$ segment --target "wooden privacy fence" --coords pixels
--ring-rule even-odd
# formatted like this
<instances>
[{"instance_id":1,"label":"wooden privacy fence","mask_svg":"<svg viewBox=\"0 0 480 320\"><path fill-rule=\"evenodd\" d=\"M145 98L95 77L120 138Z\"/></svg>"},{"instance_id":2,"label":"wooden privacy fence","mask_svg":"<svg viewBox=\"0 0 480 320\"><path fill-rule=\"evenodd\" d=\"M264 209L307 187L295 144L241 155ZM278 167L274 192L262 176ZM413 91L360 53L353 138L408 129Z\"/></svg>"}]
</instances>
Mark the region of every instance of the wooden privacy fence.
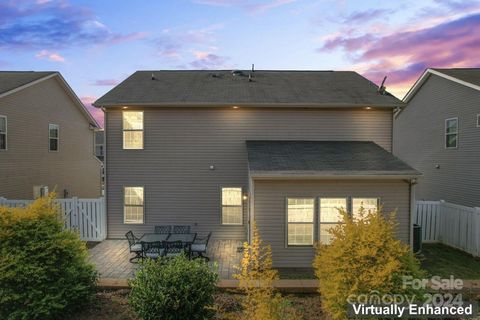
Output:
<instances>
[{"instance_id":1,"label":"wooden privacy fence","mask_svg":"<svg viewBox=\"0 0 480 320\"><path fill-rule=\"evenodd\" d=\"M103 197L90 199L80 199L74 196L73 198L61 199L56 200L60 207L63 214L65 227L67 229L78 231L81 239L87 241L101 241L105 239L107 234L106 229L106 219L105 202ZM32 200L11 200L0 197L0 206L17 207L24 207L34 201Z\"/></svg>"},{"instance_id":2,"label":"wooden privacy fence","mask_svg":"<svg viewBox=\"0 0 480 320\"><path fill-rule=\"evenodd\" d=\"M475 208L463 206L442 201L416 201L416 211L414 215L414 222L422 227L422 241L427 242L439 242L462 250L475 256L480 256L480 208Z\"/></svg>"}]
</instances>

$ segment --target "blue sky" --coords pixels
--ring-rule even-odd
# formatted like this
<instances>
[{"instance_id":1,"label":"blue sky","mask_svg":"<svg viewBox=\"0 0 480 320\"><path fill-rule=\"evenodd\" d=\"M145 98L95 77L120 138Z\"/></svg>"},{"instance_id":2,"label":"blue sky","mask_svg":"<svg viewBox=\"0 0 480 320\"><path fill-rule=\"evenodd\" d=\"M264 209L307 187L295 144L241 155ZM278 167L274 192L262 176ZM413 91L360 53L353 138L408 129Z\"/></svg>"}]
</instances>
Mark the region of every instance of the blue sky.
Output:
<instances>
[{"instance_id":1,"label":"blue sky","mask_svg":"<svg viewBox=\"0 0 480 320\"><path fill-rule=\"evenodd\" d=\"M480 67L478 55L480 47L480 0L373 1L253 0L128 1L46 0L1 0L0 5L0 70L59 70L85 104L89 104L137 69L248 69L254 62L257 69L355 70L377 83L387 74L387 88L400 98L426 67ZM98 119L100 113L93 111Z\"/></svg>"}]
</instances>

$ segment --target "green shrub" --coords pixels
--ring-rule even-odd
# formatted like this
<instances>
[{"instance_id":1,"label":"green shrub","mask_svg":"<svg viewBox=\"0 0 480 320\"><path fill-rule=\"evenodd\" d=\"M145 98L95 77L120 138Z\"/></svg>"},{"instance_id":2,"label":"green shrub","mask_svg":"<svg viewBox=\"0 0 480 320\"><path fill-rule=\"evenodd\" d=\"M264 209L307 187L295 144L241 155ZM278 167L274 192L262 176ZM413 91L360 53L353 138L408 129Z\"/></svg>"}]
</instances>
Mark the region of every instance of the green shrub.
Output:
<instances>
[{"instance_id":1,"label":"green shrub","mask_svg":"<svg viewBox=\"0 0 480 320\"><path fill-rule=\"evenodd\" d=\"M333 240L329 245L319 245L313 265L317 277L320 281L319 290L322 301L322 307L335 319L345 319L348 304L347 299L353 296L354 301L360 295L372 295L381 296L385 294L398 294L416 297L418 301L422 296L422 291L403 287L402 276L411 276L415 278L424 278L424 273L420 268L419 263L411 252L409 246L398 240L395 234L396 225L395 220L395 212L391 213L389 218L384 217L381 209L377 212L367 212L361 207L360 219L352 219L346 211L340 210L344 223L332 228Z\"/></svg>"},{"instance_id":2,"label":"green shrub","mask_svg":"<svg viewBox=\"0 0 480 320\"><path fill-rule=\"evenodd\" d=\"M88 255L85 243L81 241L76 233L63 230L63 223L57 206L53 205L53 196L46 198L40 198L26 208L8 208L0 207L0 319L45 319L60 318L90 302L95 291L96 273L93 266L87 262Z\"/></svg>"},{"instance_id":3,"label":"green shrub","mask_svg":"<svg viewBox=\"0 0 480 320\"><path fill-rule=\"evenodd\" d=\"M213 316L213 310L214 294L218 277L217 273L211 269L207 263L200 259L189 260L183 255L168 260L160 259L156 261L148 259L141 263L141 268L137 271L136 276L130 283L131 288L130 303L135 312L142 318L146 320L155 319L169 320L196 319L204 319Z\"/></svg>"}]
</instances>

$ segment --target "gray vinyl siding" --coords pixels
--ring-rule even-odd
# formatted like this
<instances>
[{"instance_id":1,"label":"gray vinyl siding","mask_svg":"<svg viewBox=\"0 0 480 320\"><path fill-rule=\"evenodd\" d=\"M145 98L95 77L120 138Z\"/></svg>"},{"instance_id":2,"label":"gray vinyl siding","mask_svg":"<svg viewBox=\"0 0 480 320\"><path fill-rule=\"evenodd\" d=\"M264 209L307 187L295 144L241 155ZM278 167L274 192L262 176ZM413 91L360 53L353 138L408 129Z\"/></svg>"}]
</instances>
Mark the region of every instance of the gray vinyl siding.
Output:
<instances>
[{"instance_id":1,"label":"gray vinyl siding","mask_svg":"<svg viewBox=\"0 0 480 320\"><path fill-rule=\"evenodd\" d=\"M394 154L421 172L423 176L419 178L415 197L419 200L442 200L468 206L480 206L480 128L476 126L476 118L480 111L480 91L470 88L432 74L409 103L407 108L399 115L394 124ZM458 149L445 149L445 119L458 117L459 121ZM440 169L434 168L438 164Z\"/></svg>"},{"instance_id":2,"label":"gray vinyl siding","mask_svg":"<svg viewBox=\"0 0 480 320\"><path fill-rule=\"evenodd\" d=\"M247 154L245 141L250 139L293 140L366 140L373 141L390 151L392 110L344 110L244 108L144 108L144 150L122 150L122 117L120 109L108 109L106 120L106 143L108 238L121 238L129 229L138 234L154 231L152 226L162 224L190 224L197 233L212 231L215 238L236 239L246 240L247 229L246 206L249 201L244 201L244 226L221 226L220 190L222 186L240 186L247 192L248 182ZM123 186L145 186L145 220L143 225L123 224ZM208 170L211 165L215 165L215 170Z\"/></svg>"},{"instance_id":3,"label":"gray vinyl siding","mask_svg":"<svg viewBox=\"0 0 480 320\"><path fill-rule=\"evenodd\" d=\"M255 193L254 202L254 214L261 237L266 244L270 244L272 248L273 262L275 267L311 267L315 251L313 247L286 247L286 201L287 197L308 198L316 198L316 221L318 221L318 197L379 197L385 213L397 210L398 236L404 243L409 243L410 197L410 188L407 182L399 180L392 181L382 180L361 180L351 181L343 180L329 181L297 180L299 181L257 180L254 184ZM315 226L316 239L318 239L318 222Z\"/></svg>"},{"instance_id":4,"label":"gray vinyl siding","mask_svg":"<svg viewBox=\"0 0 480 320\"><path fill-rule=\"evenodd\" d=\"M0 115L8 116L8 150L0 150L0 196L12 199L33 199L33 185L48 185L50 192L56 188L59 197L63 197L63 190L67 189L70 196L87 197L97 197L101 196L100 163L93 155L93 130L89 129L89 123L78 107L68 95L58 80L54 77L4 97L0 99ZM48 123L59 124L59 150L55 152L48 152Z\"/></svg>"}]
</instances>

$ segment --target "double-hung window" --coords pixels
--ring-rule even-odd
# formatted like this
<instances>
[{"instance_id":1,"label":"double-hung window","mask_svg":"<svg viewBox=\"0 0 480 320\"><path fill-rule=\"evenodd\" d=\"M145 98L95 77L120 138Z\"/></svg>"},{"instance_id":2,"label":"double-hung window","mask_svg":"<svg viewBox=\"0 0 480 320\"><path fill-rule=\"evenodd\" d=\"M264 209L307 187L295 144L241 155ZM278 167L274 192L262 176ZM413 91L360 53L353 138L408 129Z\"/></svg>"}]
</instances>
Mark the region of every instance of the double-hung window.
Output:
<instances>
[{"instance_id":1,"label":"double-hung window","mask_svg":"<svg viewBox=\"0 0 480 320\"><path fill-rule=\"evenodd\" d=\"M370 211L371 212L375 212L378 210L379 204L379 199L377 198L352 198L352 214L354 219L360 219L361 217L360 212L362 207L364 211L364 214L366 214Z\"/></svg>"},{"instance_id":2,"label":"double-hung window","mask_svg":"<svg viewBox=\"0 0 480 320\"><path fill-rule=\"evenodd\" d=\"M0 150L7 150L7 117L5 116L0 116Z\"/></svg>"},{"instance_id":3,"label":"double-hung window","mask_svg":"<svg viewBox=\"0 0 480 320\"><path fill-rule=\"evenodd\" d=\"M122 118L123 116L123 149L143 149L144 131L143 111L123 111Z\"/></svg>"},{"instance_id":4,"label":"double-hung window","mask_svg":"<svg viewBox=\"0 0 480 320\"><path fill-rule=\"evenodd\" d=\"M287 246L309 246L313 245L314 237L314 212L315 202L314 198L287 198Z\"/></svg>"},{"instance_id":5,"label":"double-hung window","mask_svg":"<svg viewBox=\"0 0 480 320\"><path fill-rule=\"evenodd\" d=\"M343 218L339 210L347 210L347 198L320 198L319 203L319 240L321 244L329 244L332 239L332 235L330 230L342 222Z\"/></svg>"},{"instance_id":6,"label":"double-hung window","mask_svg":"<svg viewBox=\"0 0 480 320\"><path fill-rule=\"evenodd\" d=\"M242 188L236 187L229 187L225 188L222 188L222 224L227 225L243 225L243 216L242 193Z\"/></svg>"},{"instance_id":7,"label":"double-hung window","mask_svg":"<svg viewBox=\"0 0 480 320\"><path fill-rule=\"evenodd\" d=\"M144 221L144 187L124 187L124 224L142 224Z\"/></svg>"},{"instance_id":8,"label":"double-hung window","mask_svg":"<svg viewBox=\"0 0 480 320\"><path fill-rule=\"evenodd\" d=\"M457 148L458 144L458 118L451 118L445 120L445 147L448 148Z\"/></svg>"},{"instance_id":9,"label":"double-hung window","mask_svg":"<svg viewBox=\"0 0 480 320\"><path fill-rule=\"evenodd\" d=\"M49 124L49 151L58 151L59 147L59 125L57 124Z\"/></svg>"}]
</instances>

